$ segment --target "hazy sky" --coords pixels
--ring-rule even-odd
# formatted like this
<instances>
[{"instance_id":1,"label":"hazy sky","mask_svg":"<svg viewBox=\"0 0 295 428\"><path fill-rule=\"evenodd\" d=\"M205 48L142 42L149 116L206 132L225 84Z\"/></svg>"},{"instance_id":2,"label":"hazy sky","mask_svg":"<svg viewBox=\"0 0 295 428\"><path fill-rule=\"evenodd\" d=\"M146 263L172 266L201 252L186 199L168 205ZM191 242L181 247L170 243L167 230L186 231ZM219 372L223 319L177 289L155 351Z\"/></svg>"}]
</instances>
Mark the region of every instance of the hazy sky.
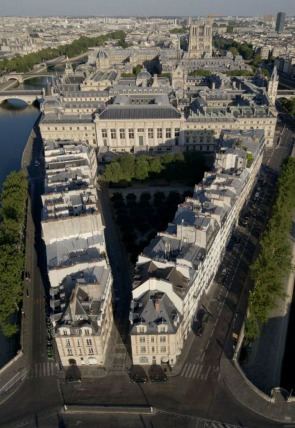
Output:
<instances>
[{"instance_id":1,"label":"hazy sky","mask_svg":"<svg viewBox=\"0 0 295 428\"><path fill-rule=\"evenodd\" d=\"M275 14L279 11L283 11L290 15L295 15L295 0L0 0L0 15L14 15L33 16L52 15L56 16L61 15L71 16L92 15L162 15L173 15L194 16L218 13L224 15L256 15Z\"/></svg>"}]
</instances>

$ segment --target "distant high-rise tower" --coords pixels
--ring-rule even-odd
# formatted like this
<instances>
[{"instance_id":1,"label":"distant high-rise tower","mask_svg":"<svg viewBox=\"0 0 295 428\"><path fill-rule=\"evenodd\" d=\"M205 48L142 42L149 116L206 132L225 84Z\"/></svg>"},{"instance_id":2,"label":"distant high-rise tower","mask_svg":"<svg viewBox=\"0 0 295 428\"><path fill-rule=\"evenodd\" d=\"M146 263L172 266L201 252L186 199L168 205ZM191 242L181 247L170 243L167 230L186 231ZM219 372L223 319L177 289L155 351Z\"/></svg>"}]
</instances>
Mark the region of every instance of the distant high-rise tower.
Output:
<instances>
[{"instance_id":1,"label":"distant high-rise tower","mask_svg":"<svg viewBox=\"0 0 295 428\"><path fill-rule=\"evenodd\" d=\"M279 33L283 31L285 22L285 18L286 14L282 12L280 12L277 14L276 25L275 30Z\"/></svg>"},{"instance_id":2,"label":"distant high-rise tower","mask_svg":"<svg viewBox=\"0 0 295 428\"><path fill-rule=\"evenodd\" d=\"M212 56L212 22L204 22L206 23L194 24L190 25L189 44L188 52L189 58L202 58L206 54Z\"/></svg>"}]
</instances>

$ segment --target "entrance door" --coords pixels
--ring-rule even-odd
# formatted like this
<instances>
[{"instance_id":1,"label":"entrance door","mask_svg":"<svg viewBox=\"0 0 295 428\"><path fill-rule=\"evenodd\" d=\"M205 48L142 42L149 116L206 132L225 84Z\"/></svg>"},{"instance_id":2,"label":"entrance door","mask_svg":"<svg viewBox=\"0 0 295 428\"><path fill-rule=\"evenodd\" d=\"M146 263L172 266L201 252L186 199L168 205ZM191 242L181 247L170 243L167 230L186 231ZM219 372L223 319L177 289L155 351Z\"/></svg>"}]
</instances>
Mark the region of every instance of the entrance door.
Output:
<instances>
[{"instance_id":1,"label":"entrance door","mask_svg":"<svg viewBox=\"0 0 295 428\"><path fill-rule=\"evenodd\" d=\"M143 146L144 142L143 140L143 136L139 136L139 146Z\"/></svg>"}]
</instances>

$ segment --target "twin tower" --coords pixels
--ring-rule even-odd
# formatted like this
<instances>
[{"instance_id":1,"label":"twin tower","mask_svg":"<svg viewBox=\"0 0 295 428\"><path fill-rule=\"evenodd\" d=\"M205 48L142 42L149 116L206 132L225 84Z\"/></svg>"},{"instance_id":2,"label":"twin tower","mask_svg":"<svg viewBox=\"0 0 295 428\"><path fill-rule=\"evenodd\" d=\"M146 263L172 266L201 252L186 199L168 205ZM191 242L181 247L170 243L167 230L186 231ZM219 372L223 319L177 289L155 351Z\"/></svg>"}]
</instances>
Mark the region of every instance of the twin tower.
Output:
<instances>
[{"instance_id":1,"label":"twin tower","mask_svg":"<svg viewBox=\"0 0 295 428\"><path fill-rule=\"evenodd\" d=\"M205 57L212 57L212 23L209 21L203 23L193 24L190 27L189 44L188 53L188 57L193 59L197 59Z\"/></svg>"}]
</instances>

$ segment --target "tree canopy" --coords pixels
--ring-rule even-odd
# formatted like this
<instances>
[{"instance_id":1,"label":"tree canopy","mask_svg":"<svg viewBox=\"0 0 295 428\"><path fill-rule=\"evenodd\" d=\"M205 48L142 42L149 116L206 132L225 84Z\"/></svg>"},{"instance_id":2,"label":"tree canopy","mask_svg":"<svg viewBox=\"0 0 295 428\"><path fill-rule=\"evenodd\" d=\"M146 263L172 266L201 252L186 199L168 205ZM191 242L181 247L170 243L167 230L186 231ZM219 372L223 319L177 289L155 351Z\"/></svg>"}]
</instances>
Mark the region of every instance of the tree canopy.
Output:
<instances>
[{"instance_id":1,"label":"tree canopy","mask_svg":"<svg viewBox=\"0 0 295 428\"><path fill-rule=\"evenodd\" d=\"M245 43L240 43L234 40L229 40L219 36L215 36L213 39L213 43L215 48L217 49L222 53L223 53L234 48L235 48L238 53L238 54L242 56L244 60L249 60L253 58L255 53L251 44Z\"/></svg>"},{"instance_id":2,"label":"tree canopy","mask_svg":"<svg viewBox=\"0 0 295 428\"><path fill-rule=\"evenodd\" d=\"M168 181L174 180L190 184L194 184L202 179L205 169L206 171L205 161L202 155L197 152L184 152L186 153L169 154L165 154L157 156L149 156L145 155L139 156L135 156L130 154L120 157L115 157L105 168L102 175L102 179L111 183L118 183L121 181L130 182L135 180L142 181L149 179L155 179L159 178Z\"/></svg>"},{"instance_id":3,"label":"tree canopy","mask_svg":"<svg viewBox=\"0 0 295 428\"><path fill-rule=\"evenodd\" d=\"M24 254L23 231L25 216L26 203L28 194L26 177L23 171L13 172L7 177L2 186L0 218L1 218L0 229L0 325L4 335L10 337L18 331L18 327L16 323L12 322L12 316L15 312L22 298L22 275L24 268Z\"/></svg>"},{"instance_id":4,"label":"tree canopy","mask_svg":"<svg viewBox=\"0 0 295 428\"><path fill-rule=\"evenodd\" d=\"M118 40L118 42L123 47L127 47L125 40L126 35L123 31L119 30L107 34L94 37L89 37L83 36L69 44L58 46L60 47L54 48L48 47L37 52L28 54L23 56L18 55L10 60L5 59L0 62L0 74L7 72L27 72L33 69L35 65L58 57L62 55L66 56L70 58L87 52L90 47L102 46L107 40L114 39Z\"/></svg>"},{"instance_id":5,"label":"tree canopy","mask_svg":"<svg viewBox=\"0 0 295 428\"><path fill-rule=\"evenodd\" d=\"M293 99L285 99L281 100L281 103L282 105L288 112L290 114L293 116L295 116L295 98L291 98Z\"/></svg>"},{"instance_id":6,"label":"tree canopy","mask_svg":"<svg viewBox=\"0 0 295 428\"><path fill-rule=\"evenodd\" d=\"M254 281L254 289L250 294L248 303L249 315L246 322L245 337L252 341L259 333L259 325L268 321L270 311L276 307L277 299L285 297L281 283L282 279L288 275L292 268L292 254L290 244L288 239L291 228L292 220L292 215L295 205L295 194L294 190L295 174L295 159L290 157L285 160L283 164L279 181L277 198L272 210L272 214L266 229L260 243L260 251L259 255L251 267L251 275Z\"/></svg>"}]
</instances>

